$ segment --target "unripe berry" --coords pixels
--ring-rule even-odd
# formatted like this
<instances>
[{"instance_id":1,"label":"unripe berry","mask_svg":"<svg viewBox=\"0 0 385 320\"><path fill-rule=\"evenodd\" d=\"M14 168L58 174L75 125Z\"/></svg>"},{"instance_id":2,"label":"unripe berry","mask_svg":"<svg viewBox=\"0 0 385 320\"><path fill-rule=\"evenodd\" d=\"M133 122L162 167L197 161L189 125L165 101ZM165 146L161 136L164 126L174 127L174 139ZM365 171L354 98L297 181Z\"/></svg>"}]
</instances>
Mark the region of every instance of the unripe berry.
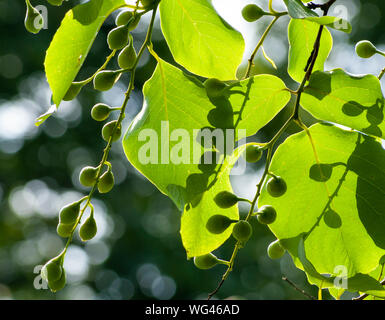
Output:
<instances>
[{"instance_id":1,"label":"unripe berry","mask_svg":"<svg viewBox=\"0 0 385 320\"><path fill-rule=\"evenodd\" d=\"M357 43L355 49L358 56L362 58L369 58L373 56L373 55L377 53L377 49L370 41L364 40Z\"/></svg>"},{"instance_id":2,"label":"unripe berry","mask_svg":"<svg viewBox=\"0 0 385 320\"><path fill-rule=\"evenodd\" d=\"M214 215L209 218L207 222L206 227L208 231L214 234L220 234L222 233L235 221L226 216L222 215Z\"/></svg>"},{"instance_id":3,"label":"unripe berry","mask_svg":"<svg viewBox=\"0 0 385 320\"><path fill-rule=\"evenodd\" d=\"M57 227L57 234L61 237L66 238L70 237L71 234L75 226L75 224L67 224L59 223Z\"/></svg>"},{"instance_id":4,"label":"unripe berry","mask_svg":"<svg viewBox=\"0 0 385 320\"><path fill-rule=\"evenodd\" d=\"M333 166L329 164L313 164L309 171L309 177L314 180L320 182L324 182L328 181L331 177L333 172Z\"/></svg>"},{"instance_id":5,"label":"unripe berry","mask_svg":"<svg viewBox=\"0 0 385 320\"><path fill-rule=\"evenodd\" d=\"M197 268L202 269L209 269L213 267L219 263L219 261L217 257L214 254L210 253L208 254L196 257L194 257L194 263Z\"/></svg>"},{"instance_id":6,"label":"unripe berry","mask_svg":"<svg viewBox=\"0 0 385 320\"><path fill-rule=\"evenodd\" d=\"M44 23L44 21L43 17L37 9L32 6L29 0L26 0L27 9L25 18L24 22L26 30L30 32L35 34L39 32L43 27Z\"/></svg>"},{"instance_id":7,"label":"unripe berry","mask_svg":"<svg viewBox=\"0 0 385 320\"><path fill-rule=\"evenodd\" d=\"M132 41L130 44L123 49L120 53L118 57L118 63L120 68L125 69L132 69L135 63L137 58L137 54L134 47L133 46Z\"/></svg>"},{"instance_id":8,"label":"unripe berry","mask_svg":"<svg viewBox=\"0 0 385 320\"><path fill-rule=\"evenodd\" d=\"M218 193L214 198L215 203L221 208L227 208L231 207L236 204L239 200L239 198L234 194L228 191L223 191L219 193Z\"/></svg>"},{"instance_id":9,"label":"unripe berry","mask_svg":"<svg viewBox=\"0 0 385 320\"><path fill-rule=\"evenodd\" d=\"M276 215L276 211L272 206L268 205L264 205L258 210L257 215L257 220L262 224L269 224L273 223L276 219L277 213Z\"/></svg>"},{"instance_id":10,"label":"unripe berry","mask_svg":"<svg viewBox=\"0 0 385 320\"><path fill-rule=\"evenodd\" d=\"M207 116L207 119L211 125L215 128L228 129L234 128L234 114L232 109L230 108L217 107L217 108L210 110Z\"/></svg>"},{"instance_id":11,"label":"unripe berry","mask_svg":"<svg viewBox=\"0 0 385 320\"><path fill-rule=\"evenodd\" d=\"M133 16L133 12L132 11L124 10L126 11L121 11L116 18L115 22L117 26L122 26L127 25L127 24Z\"/></svg>"},{"instance_id":12,"label":"unripe berry","mask_svg":"<svg viewBox=\"0 0 385 320\"><path fill-rule=\"evenodd\" d=\"M107 40L109 47L112 50L119 50L123 48L128 44L129 38L129 32L127 27L123 25L124 26L120 26L113 29L108 33Z\"/></svg>"},{"instance_id":13,"label":"unripe berry","mask_svg":"<svg viewBox=\"0 0 385 320\"><path fill-rule=\"evenodd\" d=\"M117 120L113 120L104 125L102 129L102 136L104 140L108 142L117 123ZM121 134L121 125L119 125L116 129L114 135L112 139L112 141L116 141L120 138Z\"/></svg>"},{"instance_id":14,"label":"unripe berry","mask_svg":"<svg viewBox=\"0 0 385 320\"><path fill-rule=\"evenodd\" d=\"M93 81L94 87L97 90L102 91L106 91L112 88L113 86L118 80L120 76L120 73L109 70L105 70L98 72L95 76Z\"/></svg>"},{"instance_id":15,"label":"unripe berry","mask_svg":"<svg viewBox=\"0 0 385 320\"><path fill-rule=\"evenodd\" d=\"M79 201L70 204L62 208L59 214L60 218L60 223L65 224L74 224L76 221L79 215L80 209L80 203Z\"/></svg>"},{"instance_id":16,"label":"unripe berry","mask_svg":"<svg viewBox=\"0 0 385 320\"><path fill-rule=\"evenodd\" d=\"M283 195L286 191L287 190L287 186L285 182L281 177L277 176L278 177L273 177L268 181L267 186L267 190L270 195L274 197L279 197Z\"/></svg>"},{"instance_id":17,"label":"unripe berry","mask_svg":"<svg viewBox=\"0 0 385 320\"><path fill-rule=\"evenodd\" d=\"M84 85L84 83L80 82L72 82L71 86L70 86L65 95L63 98L64 101L70 101L74 99L80 92Z\"/></svg>"},{"instance_id":18,"label":"unripe berry","mask_svg":"<svg viewBox=\"0 0 385 320\"><path fill-rule=\"evenodd\" d=\"M87 187L91 187L96 183L98 168L93 167L91 166L87 166L82 169L79 175L79 180L82 185Z\"/></svg>"},{"instance_id":19,"label":"unripe berry","mask_svg":"<svg viewBox=\"0 0 385 320\"><path fill-rule=\"evenodd\" d=\"M41 270L41 274L42 278L48 282L56 281L59 280L62 274L63 270L62 264L63 260L63 257L64 256L60 255L50 260L45 264Z\"/></svg>"},{"instance_id":20,"label":"unripe berry","mask_svg":"<svg viewBox=\"0 0 385 320\"><path fill-rule=\"evenodd\" d=\"M246 161L252 163L259 161L261 159L263 152L263 148L257 145L248 145L246 148L245 153L246 157Z\"/></svg>"},{"instance_id":21,"label":"unripe berry","mask_svg":"<svg viewBox=\"0 0 385 320\"><path fill-rule=\"evenodd\" d=\"M99 121L103 121L107 119L112 111L112 108L106 104L101 103L97 103L92 109L91 112L91 116L94 120Z\"/></svg>"},{"instance_id":22,"label":"unripe berry","mask_svg":"<svg viewBox=\"0 0 385 320\"><path fill-rule=\"evenodd\" d=\"M134 19L129 22L128 26L128 30L131 31L135 29L139 23L140 21L141 16L139 15L137 15Z\"/></svg>"},{"instance_id":23,"label":"unripe berry","mask_svg":"<svg viewBox=\"0 0 385 320\"><path fill-rule=\"evenodd\" d=\"M90 240L96 235L97 231L97 227L95 219L94 218L92 214L82 225L79 230L79 235L82 240L82 241L86 241Z\"/></svg>"},{"instance_id":24,"label":"unripe berry","mask_svg":"<svg viewBox=\"0 0 385 320\"><path fill-rule=\"evenodd\" d=\"M245 243L251 237L252 233L252 228L249 222L248 222L244 220L239 220L235 225L232 232L233 237L237 240L243 243Z\"/></svg>"},{"instance_id":25,"label":"unripe berry","mask_svg":"<svg viewBox=\"0 0 385 320\"><path fill-rule=\"evenodd\" d=\"M227 86L225 83L215 78L208 78L203 84L206 89L207 94L209 97L216 98L222 95L224 90Z\"/></svg>"},{"instance_id":26,"label":"unripe berry","mask_svg":"<svg viewBox=\"0 0 385 320\"><path fill-rule=\"evenodd\" d=\"M61 277L56 281L52 281L48 282L48 286L49 286L52 292L56 292L64 288L64 287L66 283L66 273L63 267Z\"/></svg>"},{"instance_id":27,"label":"unripe berry","mask_svg":"<svg viewBox=\"0 0 385 320\"><path fill-rule=\"evenodd\" d=\"M376 105L373 106L368 108L367 110L366 117L368 121L371 125L378 126L383 122L384 118L383 107L376 104Z\"/></svg>"},{"instance_id":28,"label":"unripe berry","mask_svg":"<svg viewBox=\"0 0 385 320\"><path fill-rule=\"evenodd\" d=\"M112 172L109 168L105 173L103 173L99 180L98 185L98 191L101 193L107 193L113 188L114 184L114 177Z\"/></svg>"},{"instance_id":29,"label":"unripe berry","mask_svg":"<svg viewBox=\"0 0 385 320\"><path fill-rule=\"evenodd\" d=\"M267 249L268 256L272 259L278 259L282 257L284 255L285 251L285 250L281 245L278 239L271 243L270 244Z\"/></svg>"},{"instance_id":30,"label":"unripe berry","mask_svg":"<svg viewBox=\"0 0 385 320\"><path fill-rule=\"evenodd\" d=\"M144 7L146 8L154 4L155 2L155 0L141 0L141 2L143 6Z\"/></svg>"},{"instance_id":31,"label":"unripe berry","mask_svg":"<svg viewBox=\"0 0 385 320\"><path fill-rule=\"evenodd\" d=\"M245 20L249 22L253 22L259 19L264 15L266 14L260 7L254 4L248 4L250 5L246 5L242 10L242 15Z\"/></svg>"},{"instance_id":32,"label":"unripe berry","mask_svg":"<svg viewBox=\"0 0 385 320\"><path fill-rule=\"evenodd\" d=\"M61 6L63 2L63 0L46 0L52 5L57 6Z\"/></svg>"}]
</instances>

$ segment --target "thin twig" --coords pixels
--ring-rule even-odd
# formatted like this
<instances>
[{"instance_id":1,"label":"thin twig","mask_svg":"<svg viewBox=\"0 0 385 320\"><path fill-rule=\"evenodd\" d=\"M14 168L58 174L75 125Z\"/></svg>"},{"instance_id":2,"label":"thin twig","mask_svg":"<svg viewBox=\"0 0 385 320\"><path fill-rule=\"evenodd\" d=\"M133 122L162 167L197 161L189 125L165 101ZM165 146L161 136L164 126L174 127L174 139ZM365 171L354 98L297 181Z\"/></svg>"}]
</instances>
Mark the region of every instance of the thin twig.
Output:
<instances>
[{"instance_id":1,"label":"thin twig","mask_svg":"<svg viewBox=\"0 0 385 320\"><path fill-rule=\"evenodd\" d=\"M366 293L364 294L363 294L357 297L351 299L354 300L362 300L369 296L370 295ZM381 285L385 285L385 281L384 279L381 283L380 281Z\"/></svg>"},{"instance_id":2,"label":"thin twig","mask_svg":"<svg viewBox=\"0 0 385 320\"><path fill-rule=\"evenodd\" d=\"M302 294L308 298L312 300L317 300L316 298L306 292L302 289L301 289L295 284L285 276L282 276L282 280L285 281L294 288L294 289Z\"/></svg>"},{"instance_id":3,"label":"thin twig","mask_svg":"<svg viewBox=\"0 0 385 320\"><path fill-rule=\"evenodd\" d=\"M385 69L384 67L378 77L379 80L381 80L385 73Z\"/></svg>"},{"instance_id":4,"label":"thin twig","mask_svg":"<svg viewBox=\"0 0 385 320\"><path fill-rule=\"evenodd\" d=\"M249 59L248 60L248 66L244 78L248 78L250 75L251 69L253 65L253 61L255 57L256 54L261 46L262 46L265 39L273 26L280 17L287 14L287 12L284 12L277 14L268 26L256 46Z\"/></svg>"}]
</instances>

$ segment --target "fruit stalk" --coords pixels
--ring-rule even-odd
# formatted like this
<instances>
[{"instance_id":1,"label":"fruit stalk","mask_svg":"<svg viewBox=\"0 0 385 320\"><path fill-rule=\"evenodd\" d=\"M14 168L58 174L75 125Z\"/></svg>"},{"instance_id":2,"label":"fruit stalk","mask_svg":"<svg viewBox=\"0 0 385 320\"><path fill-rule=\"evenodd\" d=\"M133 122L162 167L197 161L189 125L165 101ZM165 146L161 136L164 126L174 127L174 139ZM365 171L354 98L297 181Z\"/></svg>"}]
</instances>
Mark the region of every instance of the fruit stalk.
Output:
<instances>
[{"instance_id":1,"label":"fruit stalk","mask_svg":"<svg viewBox=\"0 0 385 320\"><path fill-rule=\"evenodd\" d=\"M140 59L146 48L151 42L151 38L155 20L157 9L157 5L153 9L151 20L148 28L146 37L137 56L137 58L132 69L129 86L125 94L125 98L121 108L120 109L120 114L117 120L116 124L113 129L110 137L104 150L102 159L98 167L98 170L96 176L96 181L88 195L87 202L81 210L77 221L67 241L64 251L65 253L69 246L72 241L73 235L77 226L80 222L83 215L87 207L91 204L91 200L94 193L97 189L97 185L100 178L102 174L102 170L103 164L107 161L113 140L114 135L116 130L120 125L125 116L125 110L132 91L134 87L135 74L135 70ZM112 57L115 52L114 50L109 58Z\"/></svg>"},{"instance_id":2,"label":"fruit stalk","mask_svg":"<svg viewBox=\"0 0 385 320\"><path fill-rule=\"evenodd\" d=\"M279 18L287 14L287 12L279 12L281 13L276 13L274 18L268 26L258 43L248 60L248 65L244 79L248 78L250 75L251 69L253 65L253 61L255 57L255 56L259 49L263 44L264 41L272 28Z\"/></svg>"}]
</instances>

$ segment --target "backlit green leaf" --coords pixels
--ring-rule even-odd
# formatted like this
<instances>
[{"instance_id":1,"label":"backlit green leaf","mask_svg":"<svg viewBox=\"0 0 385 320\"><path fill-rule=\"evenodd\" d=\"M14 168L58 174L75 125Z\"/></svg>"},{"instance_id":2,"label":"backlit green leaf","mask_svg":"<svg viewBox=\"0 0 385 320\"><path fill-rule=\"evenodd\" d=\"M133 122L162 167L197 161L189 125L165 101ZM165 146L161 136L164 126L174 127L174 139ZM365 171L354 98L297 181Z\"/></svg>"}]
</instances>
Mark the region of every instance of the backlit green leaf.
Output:
<instances>
[{"instance_id":1,"label":"backlit green leaf","mask_svg":"<svg viewBox=\"0 0 385 320\"><path fill-rule=\"evenodd\" d=\"M129 161L164 193L170 197L180 210L185 210L182 221L183 242L190 256L203 254L214 250L229 236L229 232L219 235L207 234L203 225L212 214L223 214L232 217L238 215L236 207L228 209L213 208L213 195L224 190L231 190L227 172L231 166L231 160L226 158L227 164L198 164L202 156L219 153L219 159L226 152L229 158L234 150L233 142L247 135L252 135L269 122L286 104L290 98L290 94L285 89L283 82L274 76L266 75L256 76L238 83L234 83L223 97L213 99L208 97L205 88L199 80L185 74L180 70L160 59L152 77L143 88L145 101L143 108L128 128L123 141L124 150ZM215 151L209 143L205 145L198 138L203 128L207 134L218 134ZM224 141L230 144L230 148L220 147L221 137L225 137ZM198 227L203 228L202 233L196 233Z\"/></svg>"},{"instance_id":2,"label":"backlit green leaf","mask_svg":"<svg viewBox=\"0 0 385 320\"><path fill-rule=\"evenodd\" d=\"M126 3L124 0L92 0L80 5L67 12L48 49L45 60L45 69L47 78L53 94L53 100L54 104L59 105L86 58L89 51L101 26L109 14Z\"/></svg>"},{"instance_id":3,"label":"backlit green leaf","mask_svg":"<svg viewBox=\"0 0 385 320\"><path fill-rule=\"evenodd\" d=\"M303 79L305 74L305 67L307 66L308 60L313 50L315 41L319 30L319 25L316 23L301 19L292 19L289 24L288 31L288 35L290 47L289 50L288 73L294 80L300 83ZM330 32L326 29L324 29L322 34L319 52L313 70L315 71L319 70L324 71L324 64L332 48L333 40Z\"/></svg>"},{"instance_id":4,"label":"backlit green leaf","mask_svg":"<svg viewBox=\"0 0 385 320\"><path fill-rule=\"evenodd\" d=\"M284 2L288 8L288 12L291 18L296 19L300 19L308 17L318 17L317 13L306 7L301 1L302 0L284 0Z\"/></svg>"},{"instance_id":5,"label":"backlit green leaf","mask_svg":"<svg viewBox=\"0 0 385 320\"><path fill-rule=\"evenodd\" d=\"M291 136L276 151L270 169L273 173L282 177L287 185L287 192L279 198L271 197L264 187L258 206L270 204L277 210L277 220L269 227L291 254L297 262L301 264L311 278L316 279L318 274L337 276L338 266L344 266L351 282L350 287L361 291L380 290L378 286L368 274L377 267L381 258L385 253L385 235L383 231L385 227L385 151L381 144L370 137L356 132L342 130L333 126L319 124L310 128L308 134L304 132ZM303 249L306 254L306 260L301 256L298 247L302 238L304 241Z\"/></svg>"},{"instance_id":6,"label":"backlit green leaf","mask_svg":"<svg viewBox=\"0 0 385 320\"><path fill-rule=\"evenodd\" d=\"M315 22L318 24L348 33L352 32L352 27L350 23L344 19L336 17L330 16L324 16L322 17L307 17L306 20L310 21Z\"/></svg>"},{"instance_id":7,"label":"backlit green leaf","mask_svg":"<svg viewBox=\"0 0 385 320\"><path fill-rule=\"evenodd\" d=\"M198 75L209 78L217 78L223 80L229 80L236 79L236 71L242 60L244 48L244 41L241 34L235 30L222 19L218 15L212 6L211 1L205 0L161 0L160 7L161 26L165 38L176 62L184 67L191 72Z\"/></svg>"},{"instance_id":8,"label":"backlit green leaf","mask_svg":"<svg viewBox=\"0 0 385 320\"><path fill-rule=\"evenodd\" d=\"M319 119L341 124L368 134L380 137L384 137L385 128L384 117L384 101L379 80L374 75L352 75L347 73L341 69L337 69L329 72L317 72L312 75L308 84L305 88L301 101L301 105L314 116Z\"/></svg>"}]
</instances>

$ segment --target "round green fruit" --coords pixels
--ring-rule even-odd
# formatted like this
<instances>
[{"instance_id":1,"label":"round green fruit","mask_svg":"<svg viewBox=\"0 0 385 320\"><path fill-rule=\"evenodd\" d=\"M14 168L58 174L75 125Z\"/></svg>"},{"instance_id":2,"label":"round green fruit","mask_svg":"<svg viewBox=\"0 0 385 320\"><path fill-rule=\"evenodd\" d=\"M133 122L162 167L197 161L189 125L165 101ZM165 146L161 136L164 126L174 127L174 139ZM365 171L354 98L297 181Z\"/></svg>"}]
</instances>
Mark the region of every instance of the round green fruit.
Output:
<instances>
[{"instance_id":1,"label":"round green fruit","mask_svg":"<svg viewBox=\"0 0 385 320\"><path fill-rule=\"evenodd\" d=\"M59 256L52 259L45 264L41 270L41 274L42 278L48 282L56 281L60 279L63 271L62 264L62 256Z\"/></svg>"},{"instance_id":2,"label":"round green fruit","mask_svg":"<svg viewBox=\"0 0 385 320\"><path fill-rule=\"evenodd\" d=\"M43 27L44 25L44 21L43 17L37 9L32 6L29 0L26 1L27 9L26 14L24 22L26 30L30 32L35 34L39 32Z\"/></svg>"},{"instance_id":3,"label":"round green fruit","mask_svg":"<svg viewBox=\"0 0 385 320\"><path fill-rule=\"evenodd\" d=\"M141 2L143 6L144 7L146 8L153 5L155 2L155 0L141 0Z\"/></svg>"},{"instance_id":4,"label":"round green fruit","mask_svg":"<svg viewBox=\"0 0 385 320\"><path fill-rule=\"evenodd\" d=\"M88 187L92 187L96 182L97 178L98 168L93 167L91 166L87 166L82 169L79 175L79 180L82 185Z\"/></svg>"},{"instance_id":5,"label":"round green fruit","mask_svg":"<svg viewBox=\"0 0 385 320\"><path fill-rule=\"evenodd\" d=\"M114 184L114 177L112 172L110 169L103 173L99 180L98 185L98 191L101 193L108 193L113 188Z\"/></svg>"},{"instance_id":6,"label":"round green fruit","mask_svg":"<svg viewBox=\"0 0 385 320\"><path fill-rule=\"evenodd\" d=\"M223 192L219 192L214 198L215 203L221 208L228 208L234 206L239 200L239 198L234 194L228 191L221 191Z\"/></svg>"},{"instance_id":7,"label":"round green fruit","mask_svg":"<svg viewBox=\"0 0 385 320\"><path fill-rule=\"evenodd\" d=\"M245 154L246 156L246 161L252 163L259 161L261 159L263 152L263 148L257 145L248 145L246 148Z\"/></svg>"},{"instance_id":8,"label":"round green fruit","mask_svg":"<svg viewBox=\"0 0 385 320\"><path fill-rule=\"evenodd\" d=\"M65 95L63 98L64 101L70 101L74 99L80 92L84 85L82 82L72 82L71 86L70 86Z\"/></svg>"},{"instance_id":9,"label":"round green fruit","mask_svg":"<svg viewBox=\"0 0 385 320\"><path fill-rule=\"evenodd\" d=\"M64 288L64 287L66 283L66 273L64 269L62 269L62 273L61 276L58 280L54 281L50 281L48 282L48 286L49 286L52 292L56 292Z\"/></svg>"},{"instance_id":10,"label":"round green fruit","mask_svg":"<svg viewBox=\"0 0 385 320\"><path fill-rule=\"evenodd\" d=\"M281 177L277 176L278 177L273 177L268 181L267 186L267 190L270 195L274 197L279 197L283 195L286 191L287 190L287 186L285 182Z\"/></svg>"},{"instance_id":11,"label":"round green fruit","mask_svg":"<svg viewBox=\"0 0 385 320\"><path fill-rule=\"evenodd\" d=\"M137 54L134 47L132 43L131 43L123 49L120 53L118 57L118 63L120 68L123 69L132 69L135 64L137 58Z\"/></svg>"},{"instance_id":12,"label":"round green fruit","mask_svg":"<svg viewBox=\"0 0 385 320\"><path fill-rule=\"evenodd\" d=\"M112 88L115 83L116 83L120 76L120 73L109 70L105 70L98 72L95 76L93 81L94 87L97 90L102 91L106 91Z\"/></svg>"},{"instance_id":13,"label":"round green fruit","mask_svg":"<svg viewBox=\"0 0 385 320\"><path fill-rule=\"evenodd\" d=\"M60 223L65 224L74 224L76 221L79 215L80 211L80 203L79 201L70 204L62 208L59 214L60 219Z\"/></svg>"},{"instance_id":14,"label":"round green fruit","mask_svg":"<svg viewBox=\"0 0 385 320\"><path fill-rule=\"evenodd\" d=\"M125 11L121 11L117 16L115 22L117 26L123 26L127 25L129 21L133 18L133 13L132 11L124 10Z\"/></svg>"},{"instance_id":15,"label":"round green fruit","mask_svg":"<svg viewBox=\"0 0 385 320\"><path fill-rule=\"evenodd\" d=\"M70 237L71 234L75 226L75 224L67 224L59 223L57 227L57 234L61 237L66 238Z\"/></svg>"},{"instance_id":16,"label":"round green fruit","mask_svg":"<svg viewBox=\"0 0 385 320\"><path fill-rule=\"evenodd\" d=\"M208 254L196 257L194 257L194 263L197 268L202 269L209 269L213 267L219 263L219 261L217 257L211 253Z\"/></svg>"},{"instance_id":17,"label":"round green fruit","mask_svg":"<svg viewBox=\"0 0 385 320\"><path fill-rule=\"evenodd\" d=\"M108 142L112 134L114 129L117 124L117 120L113 120L104 125L102 129L102 136L104 140ZM121 125L119 125L116 129L114 135L112 139L112 141L116 141L120 138L121 134Z\"/></svg>"},{"instance_id":18,"label":"round green fruit","mask_svg":"<svg viewBox=\"0 0 385 320\"><path fill-rule=\"evenodd\" d=\"M260 7L254 4L248 4L250 5L246 5L242 10L242 15L245 20L249 22L253 22L259 19L266 14Z\"/></svg>"},{"instance_id":19,"label":"round green fruit","mask_svg":"<svg viewBox=\"0 0 385 320\"><path fill-rule=\"evenodd\" d=\"M79 235L82 240L83 241L87 241L93 239L97 232L97 227L96 222L93 216L90 216L82 225L79 230Z\"/></svg>"},{"instance_id":20,"label":"round green fruit","mask_svg":"<svg viewBox=\"0 0 385 320\"><path fill-rule=\"evenodd\" d=\"M377 53L377 49L370 41L364 40L357 43L355 49L358 56L362 58L369 58L373 56L373 55Z\"/></svg>"},{"instance_id":21,"label":"round green fruit","mask_svg":"<svg viewBox=\"0 0 385 320\"><path fill-rule=\"evenodd\" d=\"M227 86L225 83L215 78L208 78L203 84L206 89L207 95L214 98L218 97L222 95L224 90Z\"/></svg>"},{"instance_id":22,"label":"round green fruit","mask_svg":"<svg viewBox=\"0 0 385 320\"><path fill-rule=\"evenodd\" d=\"M280 240L277 240L271 243L270 244L267 249L268 256L272 259L278 259L282 257L284 255L285 251L285 250L281 245L279 241Z\"/></svg>"},{"instance_id":23,"label":"round green fruit","mask_svg":"<svg viewBox=\"0 0 385 320\"><path fill-rule=\"evenodd\" d=\"M248 222L244 220L239 220L234 226L232 233L233 237L237 240L243 243L245 243L251 237L252 233L252 228L249 222Z\"/></svg>"},{"instance_id":24,"label":"round green fruit","mask_svg":"<svg viewBox=\"0 0 385 320\"><path fill-rule=\"evenodd\" d=\"M276 219L277 214L275 209L272 206L268 205L264 205L258 210L257 215L257 220L262 224L269 224L273 223Z\"/></svg>"},{"instance_id":25,"label":"round green fruit","mask_svg":"<svg viewBox=\"0 0 385 320\"><path fill-rule=\"evenodd\" d=\"M103 121L107 119L112 111L112 108L106 104L100 103L99 103L95 105L94 106L91 111L91 116L94 120L99 121Z\"/></svg>"},{"instance_id":26,"label":"round green fruit","mask_svg":"<svg viewBox=\"0 0 385 320\"><path fill-rule=\"evenodd\" d=\"M108 34L107 38L107 42L111 50L119 50L123 48L128 44L129 38L129 32L127 27L123 25L115 28L111 30Z\"/></svg>"},{"instance_id":27,"label":"round green fruit","mask_svg":"<svg viewBox=\"0 0 385 320\"><path fill-rule=\"evenodd\" d=\"M206 229L210 232L214 234L220 234L222 233L235 221L226 216L222 215L212 215L208 220L206 225Z\"/></svg>"},{"instance_id":28,"label":"round green fruit","mask_svg":"<svg viewBox=\"0 0 385 320\"><path fill-rule=\"evenodd\" d=\"M46 0L52 5L57 6L61 6L63 2L63 0Z\"/></svg>"},{"instance_id":29,"label":"round green fruit","mask_svg":"<svg viewBox=\"0 0 385 320\"><path fill-rule=\"evenodd\" d=\"M139 15L137 15L134 19L129 22L128 26L128 30L131 31L135 29L139 23L140 21L141 16Z\"/></svg>"}]
</instances>

